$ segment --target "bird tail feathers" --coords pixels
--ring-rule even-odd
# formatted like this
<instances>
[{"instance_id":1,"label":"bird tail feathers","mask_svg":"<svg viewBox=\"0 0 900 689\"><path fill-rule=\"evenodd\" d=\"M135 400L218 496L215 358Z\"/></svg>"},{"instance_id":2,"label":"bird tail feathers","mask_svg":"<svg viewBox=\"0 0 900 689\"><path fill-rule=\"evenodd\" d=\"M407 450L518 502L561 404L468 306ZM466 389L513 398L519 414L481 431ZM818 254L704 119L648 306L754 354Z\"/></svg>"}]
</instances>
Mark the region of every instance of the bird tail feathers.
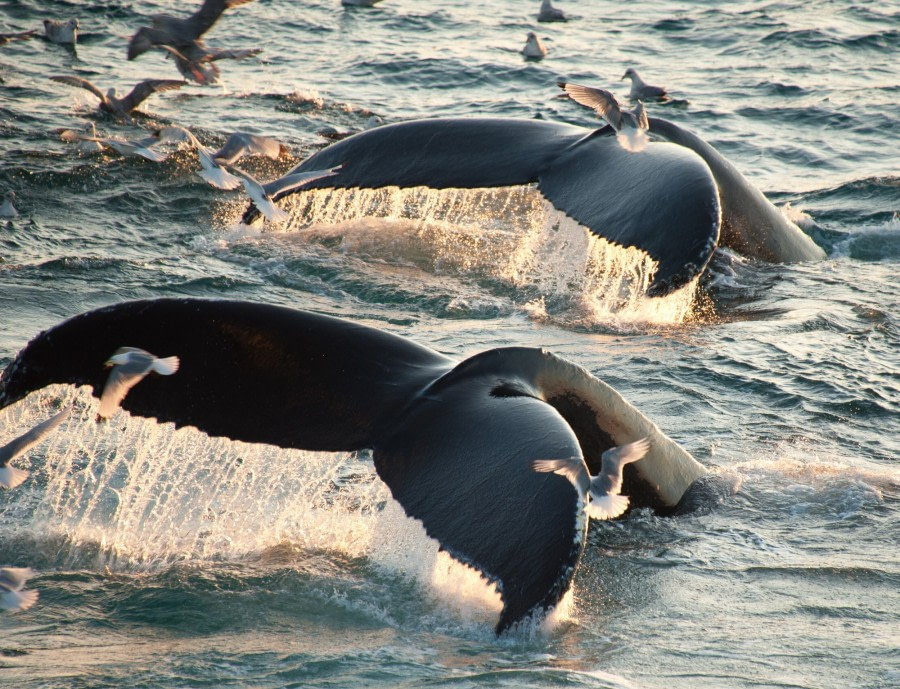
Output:
<instances>
[{"instance_id":1,"label":"bird tail feathers","mask_svg":"<svg viewBox=\"0 0 900 689\"><path fill-rule=\"evenodd\" d=\"M0 594L0 609L6 609L12 611L23 611L28 609L34 605L38 599L40 593L36 590L25 590L21 591L10 591Z\"/></svg>"},{"instance_id":2,"label":"bird tail feathers","mask_svg":"<svg viewBox=\"0 0 900 689\"><path fill-rule=\"evenodd\" d=\"M178 356L170 356L168 357L156 359L152 365L152 370L161 375L171 375L178 371L180 363Z\"/></svg>"},{"instance_id":3,"label":"bird tail feathers","mask_svg":"<svg viewBox=\"0 0 900 689\"><path fill-rule=\"evenodd\" d=\"M13 489L22 483L29 476L28 472L11 466L6 466L0 467L0 486L9 489Z\"/></svg>"},{"instance_id":4,"label":"bird tail feathers","mask_svg":"<svg viewBox=\"0 0 900 689\"><path fill-rule=\"evenodd\" d=\"M599 498L593 497L590 502L586 505L586 512L591 519L606 520L616 518L625 512L629 505L629 497L621 495L606 495Z\"/></svg>"}]
</instances>

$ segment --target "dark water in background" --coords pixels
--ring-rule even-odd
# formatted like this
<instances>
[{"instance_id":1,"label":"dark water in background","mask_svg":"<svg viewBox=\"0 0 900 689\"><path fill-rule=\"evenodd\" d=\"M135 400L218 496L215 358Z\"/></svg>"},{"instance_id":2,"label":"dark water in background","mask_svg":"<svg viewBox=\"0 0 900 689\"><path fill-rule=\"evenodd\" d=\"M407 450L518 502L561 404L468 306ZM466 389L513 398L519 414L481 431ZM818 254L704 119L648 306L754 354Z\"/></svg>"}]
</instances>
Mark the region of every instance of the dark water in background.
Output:
<instances>
[{"instance_id":1,"label":"dark water in background","mask_svg":"<svg viewBox=\"0 0 900 689\"><path fill-rule=\"evenodd\" d=\"M229 12L207 37L212 46L265 48L259 59L222 63L224 87L186 87L151 98L136 126L116 123L96 112L93 95L48 81L47 75L74 73L123 92L142 78L179 76L160 52L124 61L126 39L154 11L184 12L175 2L0 2L0 32L38 28L44 16L79 17L82 37L76 51L38 41L0 46L0 191L15 189L22 216L0 227L0 363L6 364L35 333L83 310L126 299L176 295L253 299L341 315L403 334L457 358L506 344L544 346L585 366L615 387L702 462L727 466L744 476L742 493L711 513L669 521L644 513L593 527L567 612L544 632L494 640L495 605L391 504L367 457L290 452L226 442L128 417L98 429L86 411L29 457L30 481L0 496L0 563L36 567L41 601L28 613L0 617L0 684L23 687L373 686L692 687L888 687L900 685L900 571L898 515L900 249L898 123L900 12L895 2L618 3L559 1L576 18L563 25L536 25L537 2L435 3L388 0L375 10L343 10L336 1L302 3L260 0ZM180 150L161 165L110 155L79 157L57 135L92 119L103 133L136 137L157 124L181 123L212 146L237 129L276 136L291 149L290 159L246 163L262 179L279 174L325 143L319 130L360 130L372 112L388 122L433 115L537 116L590 126L592 115L558 96L557 75L627 93L619 78L629 64L680 99L649 110L703 135L807 229L829 254L823 263L777 266L721 255L709 291L653 300L622 298L614 278L641 260L587 241L574 226L547 232L539 201L527 191L378 197L383 209L418 203L425 220L355 218L360 198L317 197L281 231L238 228L242 194L217 191L196 177L196 154ZM52 391L0 414L0 440L46 416L46 401L74 391ZM518 55L528 30L536 30L551 52L541 63Z\"/></svg>"}]
</instances>

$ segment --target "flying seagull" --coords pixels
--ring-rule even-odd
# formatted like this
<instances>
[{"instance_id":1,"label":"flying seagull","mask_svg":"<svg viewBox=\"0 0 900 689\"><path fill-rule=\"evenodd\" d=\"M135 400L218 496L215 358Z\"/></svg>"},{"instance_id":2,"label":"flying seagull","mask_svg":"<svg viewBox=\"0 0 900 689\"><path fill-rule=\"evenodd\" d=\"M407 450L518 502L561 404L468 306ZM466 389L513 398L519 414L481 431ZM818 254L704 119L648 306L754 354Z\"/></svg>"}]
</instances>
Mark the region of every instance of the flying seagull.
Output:
<instances>
[{"instance_id":1,"label":"flying seagull","mask_svg":"<svg viewBox=\"0 0 900 689\"><path fill-rule=\"evenodd\" d=\"M253 0L205 0L200 8L189 17L181 18L163 14L152 15L152 27L142 26L132 37L128 46L127 56L130 61L154 47L167 45L182 53L186 50L214 25L226 9L248 3Z\"/></svg>"},{"instance_id":2,"label":"flying seagull","mask_svg":"<svg viewBox=\"0 0 900 689\"><path fill-rule=\"evenodd\" d=\"M25 611L37 602L39 595L38 591L34 590L22 591L27 580L35 574L30 568L17 568L7 567L0 569L0 609L15 611Z\"/></svg>"},{"instance_id":3,"label":"flying seagull","mask_svg":"<svg viewBox=\"0 0 900 689\"><path fill-rule=\"evenodd\" d=\"M198 40L177 49L172 46L165 44L159 45L161 49L166 50L173 59L178 70L184 77L202 85L209 85L217 83L220 75L220 70L213 62L225 59L239 60L258 55L263 50L259 48L238 50L218 49L209 49L203 42Z\"/></svg>"},{"instance_id":4,"label":"flying seagull","mask_svg":"<svg viewBox=\"0 0 900 689\"><path fill-rule=\"evenodd\" d=\"M120 138L104 137L85 135L72 130L65 130L60 136L63 141L70 142L93 142L100 146L106 146L112 148L124 157L142 157L152 162L159 163L163 162L166 156L150 149L149 146L157 143L150 137L137 141L130 141Z\"/></svg>"},{"instance_id":5,"label":"flying seagull","mask_svg":"<svg viewBox=\"0 0 900 689\"><path fill-rule=\"evenodd\" d=\"M40 442L52 431L60 425L67 417L71 411L71 407L67 407L50 418L37 425L29 431L11 441L0 449L0 486L9 489L15 488L27 478L28 472L11 466L9 463Z\"/></svg>"},{"instance_id":6,"label":"flying seagull","mask_svg":"<svg viewBox=\"0 0 900 689\"><path fill-rule=\"evenodd\" d=\"M131 119L131 113L145 100L153 94L157 92L179 89L184 85L184 81L153 79L145 80L137 84L130 93L120 99L115 88L110 88L105 95L93 84L88 80L74 76L51 76L50 79L57 82L88 90L100 99L99 108L121 119Z\"/></svg>"},{"instance_id":7,"label":"flying seagull","mask_svg":"<svg viewBox=\"0 0 900 689\"><path fill-rule=\"evenodd\" d=\"M537 460L532 464L536 472L552 472L566 477L576 489L585 505L585 510L590 518L603 520L612 519L619 516L628 508L629 498L620 494L622 483L622 476L624 465L638 460L645 456L650 447L649 437L645 437L637 441L608 449L601 456L601 469L598 475L590 477L584 460L580 457L550 460ZM591 502L586 502L589 495Z\"/></svg>"},{"instance_id":8,"label":"flying seagull","mask_svg":"<svg viewBox=\"0 0 900 689\"><path fill-rule=\"evenodd\" d=\"M105 364L112 368L101 396L97 419L107 419L113 414L127 394L129 390L151 372L163 375L172 375L178 370L180 362L177 356L159 358L141 348L127 347L119 347Z\"/></svg>"},{"instance_id":9,"label":"flying seagull","mask_svg":"<svg viewBox=\"0 0 900 689\"><path fill-rule=\"evenodd\" d=\"M575 101L582 105L592 108L617 132L617 138L622 147L629 151L638 152L645 148L649 140L648 134L649 124L643 103L639 100L634 111L623 110L613 95L608 91L559 81L558 85Z\"/></svg>"}]
</instances>

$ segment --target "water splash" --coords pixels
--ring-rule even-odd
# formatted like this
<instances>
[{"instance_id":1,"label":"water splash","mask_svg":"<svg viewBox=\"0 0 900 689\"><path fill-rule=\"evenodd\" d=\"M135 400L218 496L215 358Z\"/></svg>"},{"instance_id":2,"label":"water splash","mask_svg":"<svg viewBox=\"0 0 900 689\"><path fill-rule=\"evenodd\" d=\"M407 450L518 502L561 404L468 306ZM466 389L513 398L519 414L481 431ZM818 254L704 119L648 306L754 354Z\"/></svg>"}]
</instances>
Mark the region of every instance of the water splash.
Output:
<instances>
[{"instance_id":1,"label":"water splash","mask_svg":"<svg viewBox=\"0 0 900 689\"><path fill-rule=\"evenodd\" d=\"M695 283L689 285L664 298L650 298L645 295L656 269L656 263L639 249L620 247L596 236L548 203L534 187L519 186L495 189L458 189L436 190L426 188L320 189L293 196L279 202L293 214L283 231L306 231L310 238L327 236L330 241L339 232L343 251L381 260L403 260L435 274L462 275L481 281L489 288L513 292L525 311L534 314L533 304L543 302L542 314L565 325L630 327L640 325L681 323L690 317L694 307Z\"/></svg>"},{"instance_id":2,"label":"water splash","mask_svg":"<svg viewBox=\"0 0 900 689\"><path fill-rule=\"evenodd\" d=\"M9 491L0 533L6 537L26 531L32 540L58 550L57 566L127 572L158 572L175 564L251 560L286 547L293 551L337 553L344 558L363 557L392 576L400 575L416 582L462 621L493 625L502 606L498 592L478 572L450 558L425 532L420 521L408 518L377 475L368 452L329 453L288 450L209 437L193 428L179 428L119 412L106 423L95 423L97 403L87 389L53 385L0 412L0 428L12 435L46 417L48 407L74 406L71 416L41 448L19 462L33 475L18 491Z\"/></svg>"}]
</instances>

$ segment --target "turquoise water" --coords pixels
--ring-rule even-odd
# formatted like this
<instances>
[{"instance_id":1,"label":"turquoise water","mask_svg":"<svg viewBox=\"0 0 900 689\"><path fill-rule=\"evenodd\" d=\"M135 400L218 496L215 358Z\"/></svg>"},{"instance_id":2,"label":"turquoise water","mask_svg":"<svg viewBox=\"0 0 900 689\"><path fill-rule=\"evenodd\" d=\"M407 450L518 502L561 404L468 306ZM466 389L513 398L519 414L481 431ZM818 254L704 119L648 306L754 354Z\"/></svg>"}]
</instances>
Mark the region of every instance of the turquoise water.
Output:
<instances>
[{"instance_id":1,"label":"turquoise water","mask_svg":"<svg viewBox=\"0 0 900 689\"><path fill-rule=\"evenodd\" d=\"M900 156L897 152L900 8L876 2L614 3L558 0L574 18L566 24L536 25L537 2L438 3L386 0L374 10L343 9L337 2L258 1L229 11L207 36L211 46L265 48L259 58L221 63L224 84L154 95L132 126L99 114L92 95L46 79L71 72L123 91L145 77L179 78L160 52L125 61L126 40L154 11L185 12L174 2L8 2L0 4L0 32L38 28L45 16L79 17L82 35L75 51L37 40L0 46L0 191L15 190L21 216L0 226L0 364L4 365L39 331L84 310L126 299L178 295L251 299L344 316L403 335L457 358L502 345L544 346L586 367L617 389L701 461L730 468L743 477L741 493L711 512L670 520L639 512L619 522L595 524L566 609L541 630L495 639L496 600L471 574L452 564L389 499L366 454L338 456L242 445L123 416L99 429L86 408L23 462L33 476L16 490L0 494L0 564L35 567L40 603L27 613L0 616L0 684L21 687L805 687L891 687L900 685L900 471L900 277ZM277 161L248 161L247 169L264 179L280 174L327 142L320 130L359 131L372 113L389 122L434 115L539 117L590 126L594 116L558 95L557 75L627 93L619 78L629 65L676 97L649 110L703 135L829 253L822 263L771 266L722 251L708 283L661 301L622 295L615 275L639 259L589 243L577 227L542 228L536 195L527 190L376 197L383 210L415 203L422 217L357 217L358 197L285 201L295 217L279 230L239 227L243 196L213 189L196 176L196 154L180 150L160 165L115 155L78 156L58 133L94 121L102 133L135 137L162 123L186 125L210 146L237 129L278 137L291 152ZM50 390L0 413L0 442L30 427L59 395L88 404L84 391ZM530 63L518 53L532 29L550 50L545 60Z\"/></svg>"}]
</instances>

